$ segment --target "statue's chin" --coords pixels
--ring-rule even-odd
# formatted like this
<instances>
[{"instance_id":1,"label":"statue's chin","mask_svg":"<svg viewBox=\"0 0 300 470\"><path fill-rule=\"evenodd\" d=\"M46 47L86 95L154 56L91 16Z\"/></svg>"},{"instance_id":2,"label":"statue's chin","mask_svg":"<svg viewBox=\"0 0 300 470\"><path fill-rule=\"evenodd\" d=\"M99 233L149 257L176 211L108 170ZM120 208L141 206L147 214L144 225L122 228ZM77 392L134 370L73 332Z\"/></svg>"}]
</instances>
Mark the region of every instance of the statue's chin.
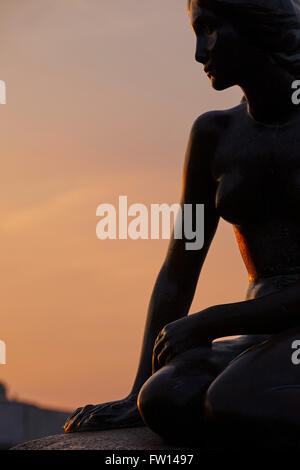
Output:
<instances>
[{"instance_id":1,"label":"statue's chin","mask_svg":"<svg viewBox=\"0 0 300 470\"><path fill-rule=\"evenodd\" d=\"M216 77L211 77L210 79L212 88L213 88L217 91L222 91L231 87L234 86L234 85L235 84L226 82L223 80L219 79Z\"/></svg>"}]
</instances>

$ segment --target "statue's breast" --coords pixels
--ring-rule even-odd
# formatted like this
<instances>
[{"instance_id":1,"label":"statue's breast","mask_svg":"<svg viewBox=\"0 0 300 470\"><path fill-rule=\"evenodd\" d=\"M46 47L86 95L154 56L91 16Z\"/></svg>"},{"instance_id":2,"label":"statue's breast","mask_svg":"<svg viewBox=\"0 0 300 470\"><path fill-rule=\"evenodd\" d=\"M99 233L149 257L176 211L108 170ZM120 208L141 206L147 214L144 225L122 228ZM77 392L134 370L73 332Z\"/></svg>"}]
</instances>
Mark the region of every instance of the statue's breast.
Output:
<instances>
[{"instance_id":1,"label":"statue's breast","mask_svg":"<svg viewBox=\"0 0 300 470\"><path fill-rule=\"evenodd\" d=\"M291 212L297 218L300 208L300 138L296 138L294 132L290 132L280 129L269 129L264 132L257 132L241 133L234 138L225 140L218 150L212 168L214 177L217 182L216 201L216 208L221 217L235 225L258 221L267 218L277 217L281 213L285 216Z\"/></svg>"}]
</instances>

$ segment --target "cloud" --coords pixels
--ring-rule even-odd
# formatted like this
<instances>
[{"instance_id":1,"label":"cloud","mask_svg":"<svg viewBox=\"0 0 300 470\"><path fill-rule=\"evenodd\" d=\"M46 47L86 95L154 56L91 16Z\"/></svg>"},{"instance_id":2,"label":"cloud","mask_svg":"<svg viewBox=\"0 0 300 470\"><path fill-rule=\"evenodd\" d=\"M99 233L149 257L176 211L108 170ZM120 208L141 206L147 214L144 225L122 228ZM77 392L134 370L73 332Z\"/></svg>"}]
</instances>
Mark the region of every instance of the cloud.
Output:
<instances>
[{"instance_id":1,"label":"cloud","mask_svg":"<svg viewBox=\"0 0 300 470\"><path fill-rule=\"evenodd\" d=\"M12 213L4 219L1 225L4 232L17 232L29 229L43 224L59 217L70 211L75 207L77 208L83 205L95 195L95 189L85 188L68 191L50 198L44 202L36 206Z\"/></svg>"}]
</instances>

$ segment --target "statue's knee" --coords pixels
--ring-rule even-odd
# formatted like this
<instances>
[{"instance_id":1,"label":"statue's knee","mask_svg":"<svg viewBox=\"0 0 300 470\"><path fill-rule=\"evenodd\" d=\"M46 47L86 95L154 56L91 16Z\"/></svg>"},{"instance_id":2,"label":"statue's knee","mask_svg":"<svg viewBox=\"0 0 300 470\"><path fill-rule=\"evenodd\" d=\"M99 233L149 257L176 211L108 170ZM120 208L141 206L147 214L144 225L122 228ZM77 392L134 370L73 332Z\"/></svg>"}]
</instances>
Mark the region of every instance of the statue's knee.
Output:
<instances>
[{"instance_id":1,"label":"statue's knee","mask_svg":"<svg viewBox=\"0 0 300 470\"><path fill-rule=\"evenodd\" d=\"M171 440L180 436L183 431L186 427L189 413L186 407L186 401L183 393L177 388L178 378L175 380L174 372L171 368L165 367L156 373L145 383L140 392L138 398L138 408L142 418L147 426L162 437Z\"/></svg>"},{"instance_id":2,"label":"statue's knee","mask_svg":"<svg viewBox=\"0 0 300 470\"><path fill-rule=\"evenodd\" d=\"M138 397L138 405L139 411L146 425L155 432L170 442L176 443L179 440L189 439L190 441L198 436L200 427L202 422L203 406L203 395L197 386L193 387L193 379L179 376L176 367L166 366L152 376L143 386Z\"/></svg>"},{"instance_id":3,"label":"statue's knee","mask_svg":"<svg viewBox=\"0 0 300 470\"><path fill-rule=\"evenodd\" d=\"M151 377L147 381L143 386L138 397L138 409L145 423L154 430L159 428L163 422L169 419L172 413L174 405L176 406L171 398L170 390L168 387L164 376L158 372Z\"/></svg>"}]
</instances>

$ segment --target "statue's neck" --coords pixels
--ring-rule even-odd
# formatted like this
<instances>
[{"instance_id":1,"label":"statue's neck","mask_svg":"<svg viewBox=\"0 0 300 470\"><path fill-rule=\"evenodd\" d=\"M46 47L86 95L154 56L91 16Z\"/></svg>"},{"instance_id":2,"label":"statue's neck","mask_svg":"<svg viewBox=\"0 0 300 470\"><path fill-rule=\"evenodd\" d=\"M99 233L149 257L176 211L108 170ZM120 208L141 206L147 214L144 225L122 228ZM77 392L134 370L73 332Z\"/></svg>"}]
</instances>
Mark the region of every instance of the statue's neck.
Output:
<instances>
[{"instance_id":1,"label":"statue's neck","mask_svg":"<svg viewBox=\"0 0 300 470\"><path fill-rule=\"evenodd\" d=\"M293 118L299 110L299 107L292 103L292 95L294 91L292 88L292 84L295 78L287 72L281 69L277 69L267 71L263 70L249 77L240 85L247 99L249 112L255 120L269 124L283 123Z\"/></svg>"}]
</instances>

